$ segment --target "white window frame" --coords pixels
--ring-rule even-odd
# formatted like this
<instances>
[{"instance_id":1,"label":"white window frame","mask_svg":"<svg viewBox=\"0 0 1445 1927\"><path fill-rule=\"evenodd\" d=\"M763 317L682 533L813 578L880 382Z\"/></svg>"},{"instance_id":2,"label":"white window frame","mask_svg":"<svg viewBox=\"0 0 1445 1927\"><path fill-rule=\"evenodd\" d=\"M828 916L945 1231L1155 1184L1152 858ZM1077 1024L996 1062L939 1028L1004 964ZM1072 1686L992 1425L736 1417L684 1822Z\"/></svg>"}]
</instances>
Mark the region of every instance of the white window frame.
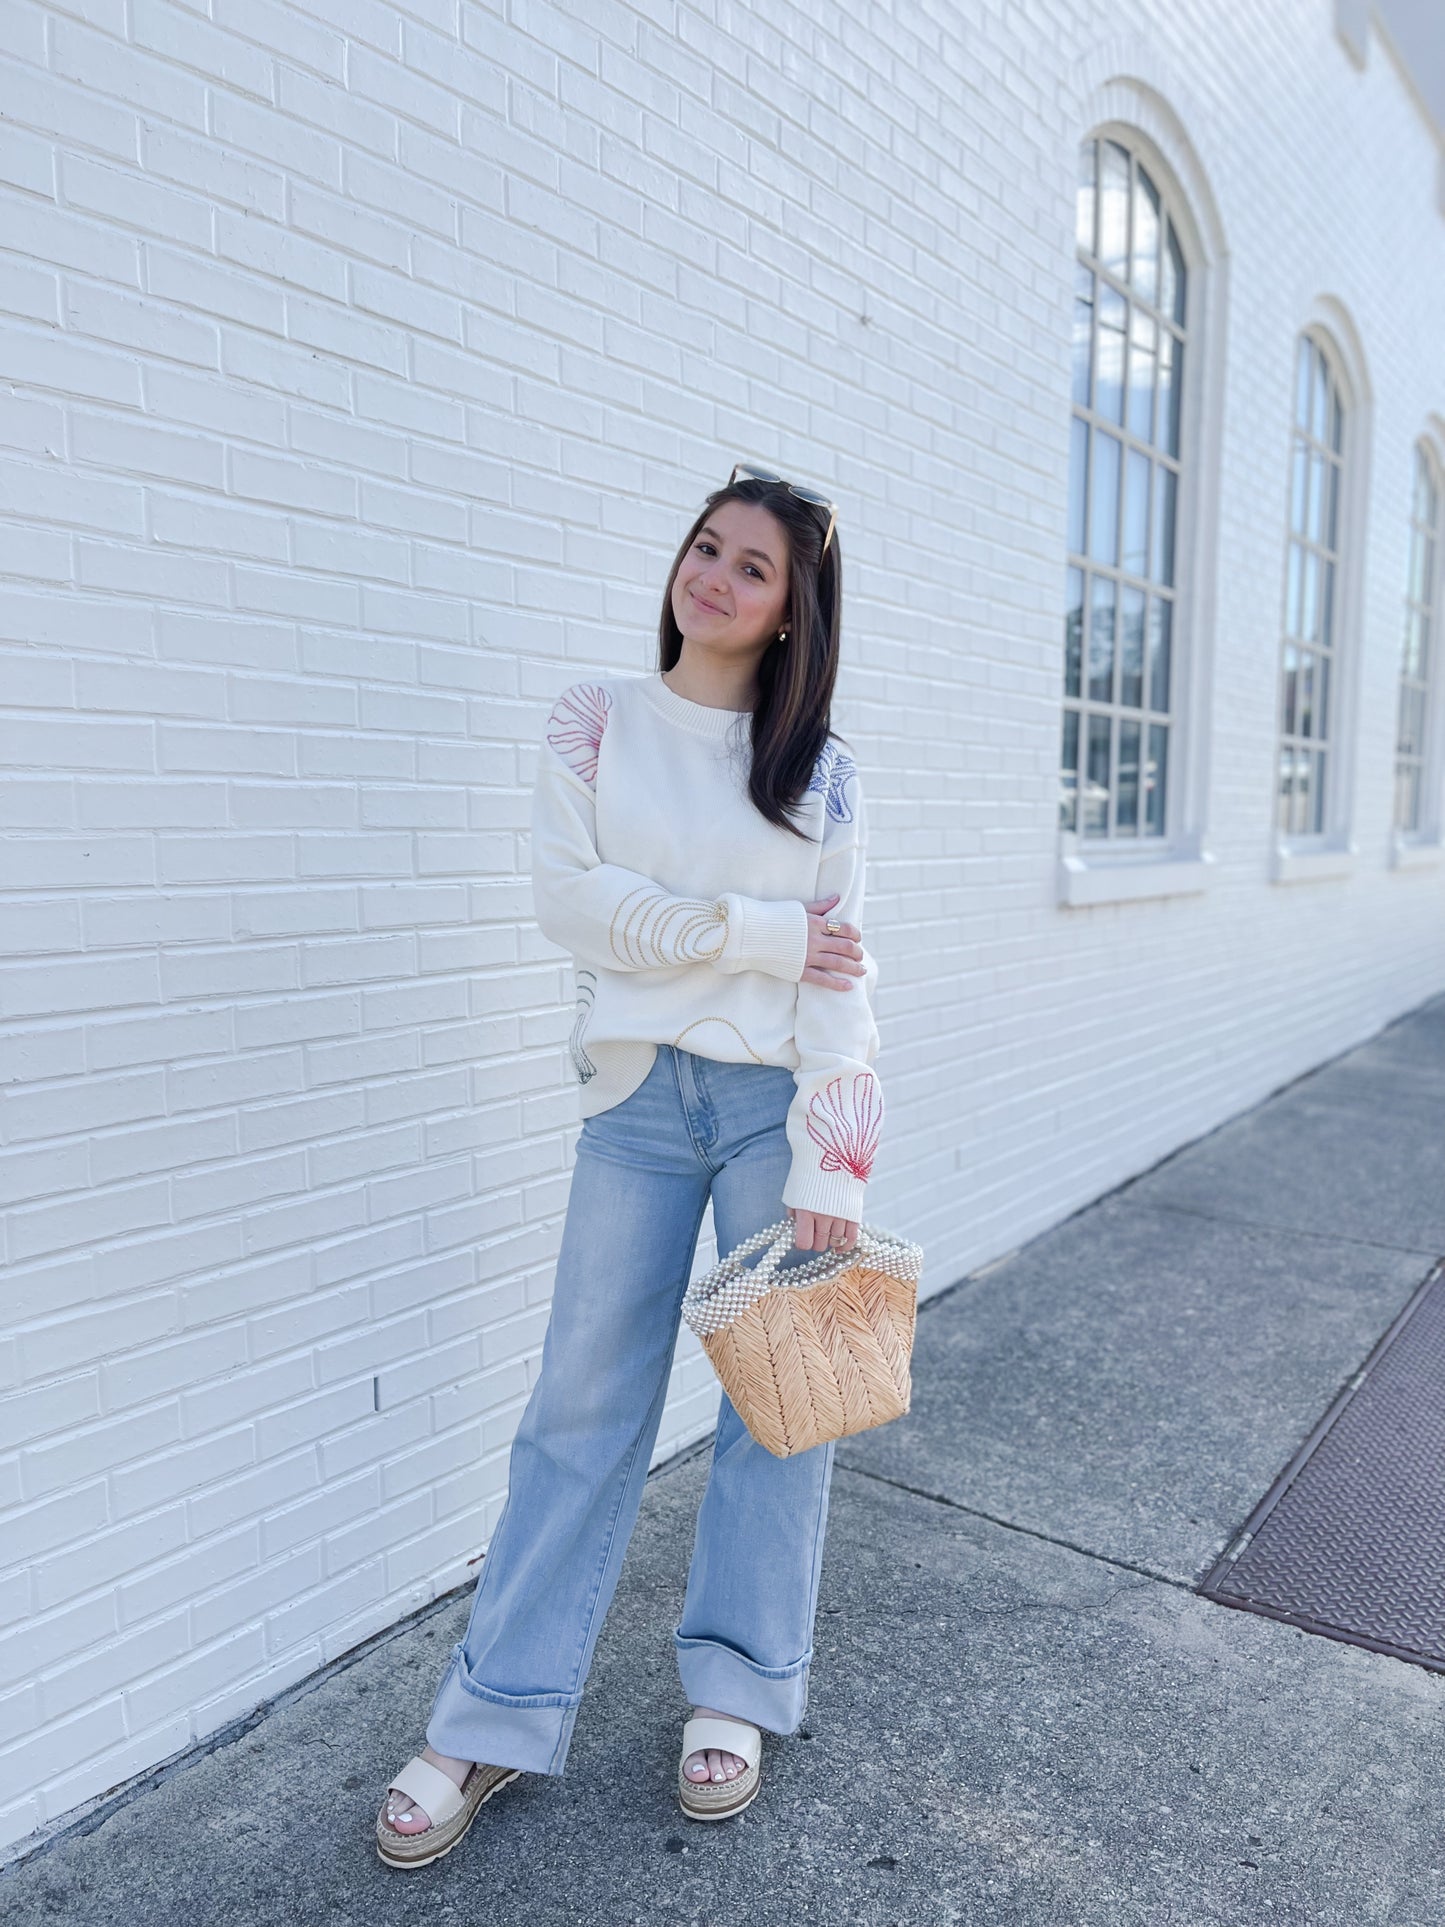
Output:
<instances>
[{"instance_id":1,"label":"white window frame","mask_svg":"<svg viewBox=\"0 0 1445 1927\"><path fill-rule=\"evenodd\" d=\"M1115 140L1131 151L1150 174L1179 236L1189 282L1183 381L1180 399L1180 477L1176 508L1170 771L1163 836L1131 841L1090 839L1057 827L1056 897L1061 908L1195 893L1207 887L1215 860L1205 844L1210 698L1215 620L1214 558L1217 548L1223 409L1204 407L1204 397L1222 393L1226 258L1221 221L1192 144L1158 91L1116 76L1094 90L1078 123L1074 155L1086 139ZM1061 597L1053 792L1056 800L1064 682L1063 645L1065 614ZM1071 283L1077 258L1071 218L1068 267ZM1072 435L1072 403L1063 412L1066 433ZM1068 177L1072 211L1076 177Z\"/></svg>"},{"instance_id":2,"label":"white window frame","mask_svg":"<svg viewBox=\"0 0 1445 1927\"><path fill-rule=\"evenodd\" d=\"M1411 456L1408 566L1413 559L1414 523L1413 507L1415 463L1423 460L1434 484L1437 499L1432 579L1424 586L1431 620L1421 763L1421 821L1414 831L1404 829L1395 821L1398 743L1392 762L1390 859L1396 869L1432 868L1445 859L1445 725L1445 563L1445 448L1428 432L1416 437ZM1407 578L1404 598L1407 608L1413 600ZM1397 694L1404 675L1403 647Z\"/></svg>"},{"instance_id":3,"label":"white window frame","mask_svg":"<svg viewBox=\"0 0 1445 1927\"><path fill-rule=\"evenodd\" d=\"M1362 648L1363 567L1368 538L1368 492L1371 398L1357 335L1343 309L1334 300L1320 300L1290 342L1286 381L1288 425L1282 459L1281 565L1275 653L1275 717L1271 743L1268 801L1271 850L1270 879L1280 885L1346 878L1355 871L1358 852L1353 825ZM1278 824L1278 771L1284 719L1283 652L1287 638L1289 566L1298 357L1302 340L1312 341L1322 354L1340 395L1342 415L1331 681L1322 828L1319 832L1285 834Z\"/></svg>"}]
</instances>

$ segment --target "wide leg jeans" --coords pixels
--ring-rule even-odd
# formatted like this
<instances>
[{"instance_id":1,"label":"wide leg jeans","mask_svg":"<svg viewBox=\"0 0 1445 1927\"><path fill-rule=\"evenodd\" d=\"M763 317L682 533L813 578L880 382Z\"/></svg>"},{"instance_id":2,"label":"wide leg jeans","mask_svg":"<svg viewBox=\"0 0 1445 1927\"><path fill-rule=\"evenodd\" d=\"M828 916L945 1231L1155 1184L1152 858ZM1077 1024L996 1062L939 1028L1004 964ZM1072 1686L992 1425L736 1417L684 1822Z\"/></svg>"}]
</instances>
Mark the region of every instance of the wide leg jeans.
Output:
<instances>
[{"instance_id":1,"label":"wide leg jeans","mask_svg":"<svg viewBox=\"0 0 1445 1927\"><path fill-rule=\"evenodd\" d=\"M426 1741L442 1755L554 1775L563 1769L586 1678L636 1518L666 1395L684 1296L709 1195L720 1254L788 1214L780 1198L791 1162L784 1124L796 1083L786 1068L722 1062L662 1044L647 1079L621 1104L583 1120L539 1373L512 1445L507 1501L481 1568L465 1635L453 1648L426 1726ZM708 1705L780 1734L796 1730L805 1708L834 1445L779 1459L753 1441L724 1393L674 1647L684 1693L692 1705ZM812 1255L789 1247L788 1265Z\"/></svg>"}]
</instances>

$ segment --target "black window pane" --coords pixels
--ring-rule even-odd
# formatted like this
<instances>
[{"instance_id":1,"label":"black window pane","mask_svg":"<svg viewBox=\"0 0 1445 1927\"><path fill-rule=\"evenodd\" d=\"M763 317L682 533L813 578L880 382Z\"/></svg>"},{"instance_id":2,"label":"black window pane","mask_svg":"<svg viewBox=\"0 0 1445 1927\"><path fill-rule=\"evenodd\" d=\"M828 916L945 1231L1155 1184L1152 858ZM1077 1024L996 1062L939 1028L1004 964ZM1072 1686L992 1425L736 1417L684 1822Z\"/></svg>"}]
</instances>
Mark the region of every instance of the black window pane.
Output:
<instances>
[{"instance_id":1,"label":"black window pane","mask_svg":"<svg viewBox=\"0 0 1445 1927\"><path fill-rule=\"evenodd\" d=\"M1096 236L1095 232L1097 141L1090 139L1080 144L1076 199L1076 241L1079 248L1087 252L1095 251Z\"/></svg>"},{"instance_id":2,"label":"black window pane","mask_svg":"<svg viewBox=\"0 0 1445 1927\"><path fill-rule=\"evenodd\" d=\"M1116 827L1120 833L1136 834L1138 827L1141 725L1137 720L1121 719L1119 725L1119 757L1117 779Z\"/></svg>"},{"instance_id":3,"label":"black window pane","mask_svg":"<svg viewBox=\"0 0 1445 1927\"><path fill-rule=\"evenodd\" d=\"M1116 567L1118 559L1118 504L1122 446L1116 438L1097 430L1092 437L1091 464L1089 553L1093 560Z\"/></svg>"},{"instance_id":4,"label":"black window pane","mask_svg":"<svg viewBox=\"0 0 1445 1927\"><path fill-rule=\"evenodd\" d=\"M1122 566L1129 573L1142 576L1147 573L1148 553L1148 514L1153 465L1148 456L1135 448L1126 452L1124 520Z\"/></svg>"},{"instance_id":5,"label":"black window pane","mask_svg":"<svg viewBox=\"0 0 1445 1927\"><path fill-rule=\"evenodd\" d=\"M1296 735L1299 710L1299 651L1296 644L1288 642L1284 646L1282 704L1282 729L1284 736Z\"/></svg>"},{"instance_id":6,"label":"black window pane","mask_svg":"<svg viewBox=\"0 0 1445 1927\"><path fill-rule=\"evenodd\" d=\"M1180 425L1184 344L1171 336L1166 337L1160 371L1159 420L1158 434L1160 445L1169 453L1177 457L1180 450Z\"/></svg>"},{"instance_id":7,"label":"black window pane","mask_svg":"<svg viewBox=\"0 0 1445 1927\"><path fill-rule=\"evenodd\" d=\"M1077 811L1079 714L1074 710L1066 710L1064 714L1060 782L1060 827L1068 831L1075 831L1077 823Z\"/></svg>"},{"instance_id":8,"label":"black window pane","mask_svg":"<svg viewBox=\"0 0 1445 1927\"><path fill-rule=\"evenodd\" d=\"M1292 828L1294 751L1291 745L1282 745L1279 752L1278 796L1277 822L1279 830L1287 835Z\"/></svg>"},{"instance_id":9,"label":"black window pane","mask_svg":"<svg viewBox=\"0 0 1445 1927\"><path fill-rule=\"evenodd\" d=\"M1074 566L1067 570L1065 625L1065 694L1076 699L1080 693L1082 647L1084 572Z\"/></svg>"},{"instance_id":10,"label":"black window pane","mask_svg":"<svg viewBox=\"0 0 1445 1927\"><path fill-rule=\"evenodd\" d=\"M1159 277L1160 216L1159 195L1147 171L1136 163L1131 280L1136 296L1152 304L1157 300Z\"/></svg>"},{"instance_id":11,"label":"black window pane","mask_svg":"<svg viewBox=\"0 0 1445 1927\"><path fill-rule=\"evenodd\" d=\"M1302 560L1302 598L1300 618L1300 639L1307 642L1319 641L1320 602L1319 597L1319 576L1320 558L1315 551L1305 551Z\"/></svg>"},{"instance_id":12,"label":"black window pane","mask_svg":"<svg viewBox=\"0 0 1445 1927\"><path fill-rule=\"evenodd\" d=\"M1127 410L1127 426L1130 433L1142 441L1149 442L1153 435L1153 410L1158 350L1158 325L1147 313L1137 308L1132 311L1130 322Z\"/></svg>"},{"instance_id":13,"label":"black window pane","mask_svg":"<svg viewBox=\"0 0 1445 1927\"><path fill-rule=\"evenodd\" d=\"M1152 573L1154 580L1166 586L1173 586L1175 559L1174 549L1176 494L1176 476L1173 470L1161 463L1156 466L1156 482L1153 545L1154 552Z\"/></svg>"},{"instance_id":14,"label":"black window pane","mask_svg":"<svg viewBox=\"0 0 1445 1927\"><path fill-rule=\"evenodd\" d=\"M1295 535L1303 536L1307 533L1308 489L1310 462L1308 446L1301 440L1296 439L1292 460L1290 528Z\"/></svg>"},{"instance_id":15,"label":"black window pane","mask_svg":"<svg viewBox=\"0 0 1445 1927\"><path fill-rule=\"evenodd\" d=\"M1315 347L1312 355L1310 428L1314 439L1324 443L1329 437L1329 424L1330 386L1327 366L1320 351Z\"/></svg>"},{"instance_id":16,"label":"black window pane","mask_svg":"<svg viewBox=\"0 0 1445 1927\"><path fill-rule=\"evenodd\" d=\"M1073 338L1073 400L1078 406L1087 407L1090 403L1090 377L1092 350L1093 293L1094 277L1081 262L1076 268Z\"/></svg>"},{"instance_id":17,"label":"black window pane","mask_svg":"<svg viewBox=\"0 0 1445 1927\"><path fill-rule=\"evenodd\" d=\"M1423 690L1419 687L1406 684L1401 692L1399 736L1398 749L1403 754L1417 757L1422 754L1424 743L1423 718Z\"/></svg>"},{"instance_id":18,"label":"black window pane","mask_svg":"<svg viewBox=\"0 0 1445 1927\"><path fill-rule=\"evenodd\" d=\"M1172 602L1157 596L1151 599L1150 612L1149 645L1150 705L1155 712L1167 712L1169 708L1170 686L1170 653L1172 618Z\"/></svg>"},{"instance_id":19,"label":"black window pane","mask_svg":"<svg viewBox=\"0 0 1445 1927\"><path fill-rule=\"evenodd\" d=\"M1298 717L1295 733L1302 738L1309 738L1318 734L1316 726L1315 693L1316 676L1319 659L1313 652L1303 651L1300 658L1298 688Z\"/></svg>"},{"instance_id":20,"label":"black window pane","mask_svg":"<svg viewBox=\"0 0 1445 1927\"><path fill-rule=\"evenodd\" d=\"M1088 719L1087 775L1084 796L1084 835L1103 835L1107 832L1108 822L1110 750L1110 719L1106 716L1090 715Z\"/></svg>"},{"instance_id":21,"label":"black window pane","mask_svg":"<svg viewBox=\"0 0 1445 1927\"><path fill-rule=\"evenodd\" d=\"M1076 416L1072 421L1071 434L1068 518L1069 522L1068 544L1071 553L1083 554L1085 540L1085 511L1087 499L1087 483L1089 430L1086 422Z\"/></svg>"},{"instance_id":22,"label":"black window pane","mask_svg":"<svg viewBox=\"0 0 1445 1927\"><path fill-rule=\"evenodd\" d=\"M1128 585L1122 590L1121 627L1121 656L1119 701L1124 706L1137 709L1143 706L1145 635L1145 593L1140 589Z\"/></svg>"},{"instance_id":23,"label":"black window pane","mask_svg":"<svg viewBox=\"0 0 1445 1927\"><path fill-rule=\"evenodd\" d=\"M1112 578L1094 577L1092 584L1092 601L1089 650L1089 697L1093 702L1106 703L1113 701L1113 672L1115 641L1115 584Z\"/></svg>"},{"instance_id":24,"label":"black window pane","mask_svg":"<svg viewBox=\"0 0 1445 1927\"><path fill-rule=\"evenodd\" d=\"M1416 764L1404 764L1399 767L1397 775L1396 821L1403 830L1412 833L1418 830L1420 824L1419 791L1420 767Z\"/></svg>"},{"instance_id":25,"label":"black window pane","mask_svg":"<svg viewBox=\"0 0 1445 1927\"><path fill-rule=\"evenodd\" d=\"M1296 801L1299 819L1299 828L1305 832L1314 827L1315 804L1318 792L1315 779L1317 771L1314 752L1296 749Z\"/></svg>"},{"instance_id":26,"label":"black window pane","mask_svg":"<svg viewBox=\"0 0 1445 1927\"><path fill-rule=\"evenodd\" d=\"M1105 267L1121 280L1125 278L1128 258L1129 162L1127 151L1116 142L1105 140L1100 145L1099 215L1098 254Z\"/></svg>"},{"instance_id":27,"label":"black window pane","mask_svg":"<svg viewBox=\"0 0 1445 1927\"><path fill-rule=\"evenodd\" d=\"M1106 284L1100 284L1098 291L1096 343L1095 406L1098 413L1113 424L1122 424L1124 417L1124 388L1127 305L1122 295Z\"/></svg>"},{"instance_id":28,"label":"black window pane","mask_svg":"<svg viewBox=\"0 0 1445 1927\"><path fill-rule=\"evenodd\" d=\"M1311 451L1306 536L1317 545L1324 542L1325 500L1325 472L1328 459L1321 450Z\"/></svg>"},{"instance_id":29,"label":"black window pane","mask_svg":"<svg viewBox=\"0 0 1445 1927\"><path fill-rule=\"evenodd\" d=\"M1165 825L1168 760L1168 730L1164 724L1150 723L1148 732L1149 752L1145 778L1146 806L1146 829L1149 834L1163 835Z\"/></svg>"},{"instance_id":30,"label":"black window pane","mask_svg":"<svg viewBox=\"0 0 1445 1927\"><path fill-rule=\"evenodd\" d=\"M1167 244L1164 265L1164 290L1161 296L1161 306L1181 325L1185 322L1187 285L1183 254L1172 219L1167 225Z\"/></svg>"}]
</instances>

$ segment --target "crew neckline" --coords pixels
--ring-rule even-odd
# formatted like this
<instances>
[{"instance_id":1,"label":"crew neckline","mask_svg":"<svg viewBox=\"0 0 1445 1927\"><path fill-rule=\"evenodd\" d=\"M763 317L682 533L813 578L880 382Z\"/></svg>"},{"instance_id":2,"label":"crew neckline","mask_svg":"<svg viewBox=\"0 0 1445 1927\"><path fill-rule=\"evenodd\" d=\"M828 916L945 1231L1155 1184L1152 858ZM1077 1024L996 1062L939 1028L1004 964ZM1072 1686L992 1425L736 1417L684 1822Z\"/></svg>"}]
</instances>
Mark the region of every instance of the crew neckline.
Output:
<instances>
[{"instance_id":1,"label":"crew neckline","mask_svg":"<svg viewBox=\"0 0 1445 1927\"><path fill-rule=\"evenodd\" d=\"M654 671L646 679L647 693L664 716L679 726L699 735L720 739L725 737L739 718L751 717L752 710L732 710L700 704L677 693L663 680L662 671Z\"/></svg>"}]
</instances>

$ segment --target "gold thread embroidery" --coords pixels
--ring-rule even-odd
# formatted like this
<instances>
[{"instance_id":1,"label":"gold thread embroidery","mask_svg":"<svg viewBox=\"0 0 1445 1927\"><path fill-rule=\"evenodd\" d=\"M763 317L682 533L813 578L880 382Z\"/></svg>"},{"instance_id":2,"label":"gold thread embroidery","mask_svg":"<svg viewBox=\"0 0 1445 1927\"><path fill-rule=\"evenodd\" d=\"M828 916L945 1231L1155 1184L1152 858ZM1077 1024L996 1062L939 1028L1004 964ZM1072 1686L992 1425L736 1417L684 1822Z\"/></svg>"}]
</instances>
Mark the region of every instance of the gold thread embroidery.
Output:
<instances>
[{"instance_id":1,"label":"gold thread embroidery","mask_svg":"<svg viewBox=\"0 0 1445 1927\"><path fill-rule=\"evenodd\" d=\"M700 900L675 899L662 892L631 891L614 910L608 937L614 956L634 967L715 960L727 940L727 912ZM719 932L719 941L705 948L707 936Z\"/></svg>"},{"instance_id":2,"label":"gold thread embroidery","mask_svg":"<svg viewBox=\"0 0 1445 1927\"><path fill-rule=\"evenodd\" d=\"M585 1084L596 1074L597 1067L584 1048L582 1038L594 1008L596 977L591 970L579 970L577 974L577 992L573 1027L569 1040L569 1049L578 1083Z\"/></svg>"},{"instance_id":3,"label":"gold thread embroidery","mask_svg":"<svg viewBox=\"0 0 1445 1927\"><path fill-rule=\"evenodd\" d=\"M705 1023L718 1022L732 1030L755 1063L763 1065L764 1061L754 1049L735 1024L725 1017L719 1016L707 1016L694 1021L684 1028L672 1042L674 1047L685 1048L683 1041L690 1031Z\"/></svg>"}]
</instances>

